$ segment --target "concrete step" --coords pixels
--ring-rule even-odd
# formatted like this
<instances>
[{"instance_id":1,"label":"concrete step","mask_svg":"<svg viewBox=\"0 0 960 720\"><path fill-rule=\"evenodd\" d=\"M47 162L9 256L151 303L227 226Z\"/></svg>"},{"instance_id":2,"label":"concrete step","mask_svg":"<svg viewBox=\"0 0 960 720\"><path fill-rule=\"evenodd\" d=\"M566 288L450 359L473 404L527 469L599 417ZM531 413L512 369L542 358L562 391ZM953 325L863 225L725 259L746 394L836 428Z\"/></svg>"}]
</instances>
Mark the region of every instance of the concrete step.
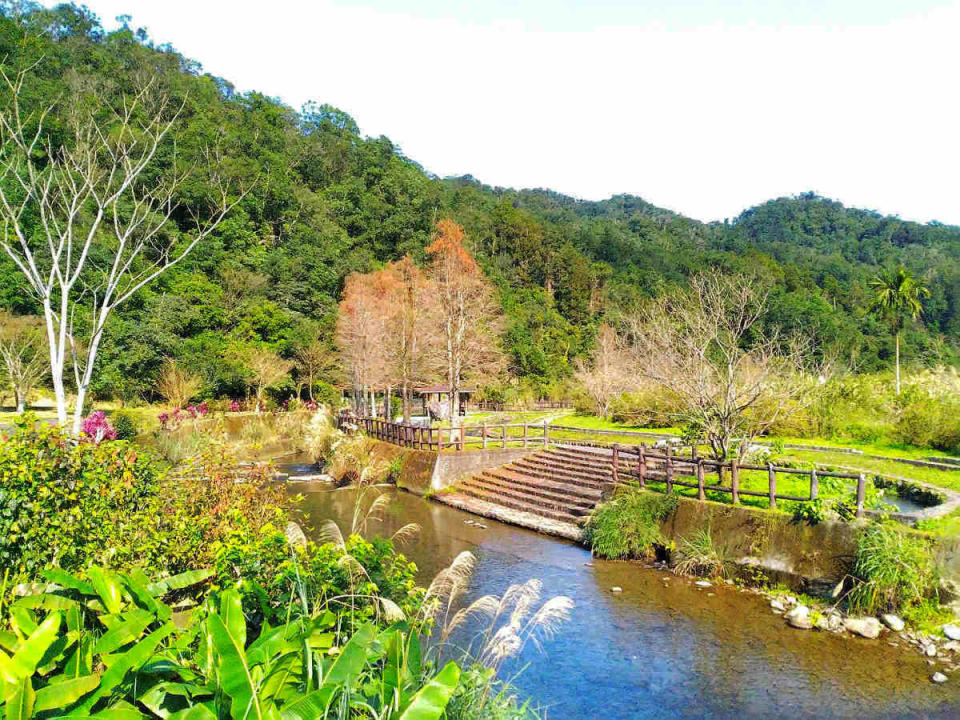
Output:
<instances>
[{"instance_id":1,"label":"concrete step","mask_svg":"<svg viewBox=\"0 0 960 720\"><path fill-rule=\"evenodd\" d=\"M478 486L474 485L468 480L458 486L458 492L485 501L559 521L574 524L581 522L580 518L569 513L555 510L494 492Z\"/></svg>"},{"instance_id":2,"label":"concrete step","mask_svg":"<svg viewBox=\"0 0 960 720\"><path fill-rule=\"evenodd\" d=\"M578 474L574 471L567 471L554 468L548 468L527 464L514 464L501 468L517 474L524 475L542 483L548 482L573 489L578 489L586 493L600 493L610 481L610 477L603 478L587 477Z\"/></svg>"},{"instance_id":3,"label":"concrete step","mask_svg":"<svg viewBox=\"0 0 960 720\"><path fill-rule=\"evenodd\" d=\"M601 497L601 487L583 483L573 479L559 479L532 474L528 470L517 468L510 465L485 471L487 475L499 476L513 483L528 486L534 489L544 490L584 500L595 504Z\"/></svg>"},{"instance_id":4,"label":"concrete step","mask_svg":"<svg viewBox=\"0 0 960 720\"><path fill-rule=\"evenodd\" d=\"M612 467L612 458L600 456L597 457L580 455L575 453L570 453L554 451L536 453L533 458L540 461L565 466L597 471L609 471Z\"/></svg>"},{"instance_id":5,"label":"concrete step","mask_svg":"<svg viewBox=\"0 0 960 720\"><path fill-rule=\"evenodd\" d=\"M470 479L499 487L512 492L527 495L533 500L549 503L553 507L562 508L579 508L589 512L597 503L591 498L586 498L567 493L552 491L533 484L517 481L502 474L487 471Z\"/></svg>"},{"instance_id":6,"label":"concrete step","mask_svg":"<svg viewBox=\"0 0 960 720\"><path fill-rule=\"evenodd\" d=\"M534 458L526 458L511 463L510 467L549 479L572 479L591 483L598 486L610 481L613 473L585 468L574 467L569 465L552 462L547 462Z\"/></svg>"}]
</instances>

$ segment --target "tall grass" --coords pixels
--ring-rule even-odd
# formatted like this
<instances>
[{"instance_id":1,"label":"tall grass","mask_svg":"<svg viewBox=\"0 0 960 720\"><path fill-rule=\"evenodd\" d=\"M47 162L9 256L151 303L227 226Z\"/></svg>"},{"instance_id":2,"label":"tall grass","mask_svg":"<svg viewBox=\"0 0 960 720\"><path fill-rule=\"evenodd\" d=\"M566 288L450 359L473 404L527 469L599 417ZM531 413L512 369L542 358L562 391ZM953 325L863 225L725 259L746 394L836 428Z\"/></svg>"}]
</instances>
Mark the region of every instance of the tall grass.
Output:
<instances>
[{"instance_id":1,"label":"tall grass","mask_svg":"<svg viewBox=\"0 0 960 720\"><path fill-rule=\"evenodd\" d=\"M881 612L902 612L922 604L936 592L938 578L931 551L924 538L894 523L871 524L859 535L855 564L852 572L855 584L847 596L848 605L852 611L874 614Z\"/></svg>"},{"instance_id":2,"label":"tall grass","mask_svg":"<svg viewBox=\"0 0 960 720\"><path fill-rule=\"evenodd\" d=\"M712 578L725 576L731 564L726 547L715 542L709 524L697 531L689 538L681 538L677 550L680 559L674 569L681 574Z\"/></svg>"},{"instance_id":3,"label":"tall grass","mask_svg":"<svg viewBox=\"0 0 960 720\"><path fill-rule=\"evenodd\" d=\"M646 558L653 554L655 546L666 544L660 529L661 522L675 510L678 501L675 495L655 493L633 488L624 488L612 500L598 506L585 527L586 540L594 555L611 559Z\"/></svg>"}]
</instances>

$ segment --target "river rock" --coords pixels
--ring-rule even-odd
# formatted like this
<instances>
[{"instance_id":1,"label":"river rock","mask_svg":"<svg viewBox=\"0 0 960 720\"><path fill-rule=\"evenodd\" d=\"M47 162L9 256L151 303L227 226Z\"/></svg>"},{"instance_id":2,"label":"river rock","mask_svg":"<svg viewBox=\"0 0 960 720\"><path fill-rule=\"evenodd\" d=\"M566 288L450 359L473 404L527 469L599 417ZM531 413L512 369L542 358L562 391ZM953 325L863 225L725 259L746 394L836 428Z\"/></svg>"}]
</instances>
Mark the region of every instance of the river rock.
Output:
<instances>
[{"instance_id":1,"label":"river rock","mask_svg":"<svg viewBox=\"0 0 960 720\"><path fill-rule=\"evenodd\" d=\"M776 611L783 612L785 609L784 603L777 599L773 599L770 603L771 608Z\"/></svg>"},{"instance_id":2,"label":"river rock","mask_svg":"<svg viewBox=\"0 0 960 720\"><path fill-rule=\"evenodd\" d=\"M712 587L712 583L708 581L704 580L700 580L695 582L695 585L698 587L705 588Z\"/></svg>"},{"instance_id":3,"label":"river rock","mask_svg":"<svg viewBox=\"0 0 960 720\"><path fill-rule=\"evenodd\" d=\"M953 624L947 624L942 627L943 634L951 641L960 641L960 626Z\"/></svg>"},{"instance_id":4,"label":"river rock","mask_svg":"<svg viewBox=\"0 0 960 720\"><path fill-rule=\"evenodd\" d=\"M622 587L618 586L614 586L610 588L610 592L615 593L622 593L623 591Z\"/></svg>"},{"instance_id":5,"label":"river rock","mask_svg":"<svg viewBox=\"0 0 960 720\"><path fill-rule=\"evenodd\" d=\"M941 684L945 683L948 679L946 675L940 672L935 672L931 677L932 682L937 684Z\"/></svg>"},{"instance_id":6,"label":"river rock","mask_svg":"<svg viewBox=\"0 0 960 720\"><path fill-rule=\"evenodd\" d=\"M811 629L813 625L809 615L809 608L801 604L796 606L786 613L785 617L789 626L799 629Z\"/></svg>"},{"instance_id":7,"label":"river rock","mask_svg":"<svg viewBox=\"0 0 960 720\"><path fill-rule=\"evenodd\" d=\"M904 621L898 616L894 614L885 614L881 616L882 622L891 630L895 632L901 632L905 627Z\"/></svg>"},{"instance_id":8,"label":"river rock","mask_svg":"<svg viewBox=\"0 0 960 720\"><path fill-rule=\"evenodd\" d=\"M937 648L935 644L931 643L924 646L924 653L927 657L931 658L937 656Z\"/></svg>"},{"instance_id":9,"label":"river rock","mask_svg":"<svg viewBox=\"0 0 960 720\"><path fill-rule=\"evenodd\" d=\"M868 617L863 618L848 618L844 619L843 624L846 630L852 633L868 639L874 639L879 636L881 628L880 622L876 618Z\"/></svg>"}]
</instances>

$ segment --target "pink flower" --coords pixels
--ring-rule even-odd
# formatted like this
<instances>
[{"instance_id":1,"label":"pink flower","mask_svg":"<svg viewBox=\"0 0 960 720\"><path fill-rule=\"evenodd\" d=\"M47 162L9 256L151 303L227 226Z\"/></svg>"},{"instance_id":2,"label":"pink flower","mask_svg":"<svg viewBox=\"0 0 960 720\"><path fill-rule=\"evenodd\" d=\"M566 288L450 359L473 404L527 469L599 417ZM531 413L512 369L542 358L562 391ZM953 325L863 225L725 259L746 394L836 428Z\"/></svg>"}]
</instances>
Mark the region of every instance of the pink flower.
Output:
<instances>
[{"instance_id":1,"label":"pink flower","mask_svg":"<svg viewBox=\"0 0 960 720\"><path fill-rule=\"evenodd\" d=\"M86 417L81 426L81 432L85 440L98 444L104 440L116 440L116 433L107 419L104 411L95 411Z\"/></svg>"},{"instance_id":2,"label":"pink flower","mask_svg":"<svg viewBox=\"0 0 960 720\"><path fill-rule=\"evenodd\" d=\"M234 400L230 402L230 411L233 412L239 412L241 409L240 403L238 401Z\"/></svg>"}]
</instances>

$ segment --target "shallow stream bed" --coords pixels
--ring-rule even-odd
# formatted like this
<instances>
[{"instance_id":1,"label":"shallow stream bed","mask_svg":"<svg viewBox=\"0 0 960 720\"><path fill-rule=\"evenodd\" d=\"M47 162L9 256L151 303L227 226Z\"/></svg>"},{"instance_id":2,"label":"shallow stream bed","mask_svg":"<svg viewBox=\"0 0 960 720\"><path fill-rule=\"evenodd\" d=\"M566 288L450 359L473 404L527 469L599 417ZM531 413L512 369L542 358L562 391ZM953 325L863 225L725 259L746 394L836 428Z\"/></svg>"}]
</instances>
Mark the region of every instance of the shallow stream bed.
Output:
<instances>
[{"instance_id":1,"label":"shallow stream bed","mask_svg":"<svg viewBox=\"0 0 960 720\"><path fill-rule=\"evenodd\" d=\"M543 583L544 598L563 593L575 601L571 619L540 653L530 645L505 674L523 669L514 680L519 692L545 710L550 720L654 718L892 718L960 718L960 676L939 687L929 681L934 668L914 651L889 646L890 633L872 641L788 628L761 597L724 586L702 590L686 579L631 563L594 560L581 546L487 520L390 488L394 500L384 522L371 524L367 533L388 535L407 522L419 523L423 530L403 551L418 564L423 585L464 549L474 552L478 560L468 600L487 594L499 595L511 584L538 577ZM353 490L332 491L325 485L298 483L291 491L304 493L308 525L333 518L346 532L353 509ZM486 530L465 522L482 521ZM612 586L622 587L623 593L610 593Z\"/></svg>"}]
</instances>

